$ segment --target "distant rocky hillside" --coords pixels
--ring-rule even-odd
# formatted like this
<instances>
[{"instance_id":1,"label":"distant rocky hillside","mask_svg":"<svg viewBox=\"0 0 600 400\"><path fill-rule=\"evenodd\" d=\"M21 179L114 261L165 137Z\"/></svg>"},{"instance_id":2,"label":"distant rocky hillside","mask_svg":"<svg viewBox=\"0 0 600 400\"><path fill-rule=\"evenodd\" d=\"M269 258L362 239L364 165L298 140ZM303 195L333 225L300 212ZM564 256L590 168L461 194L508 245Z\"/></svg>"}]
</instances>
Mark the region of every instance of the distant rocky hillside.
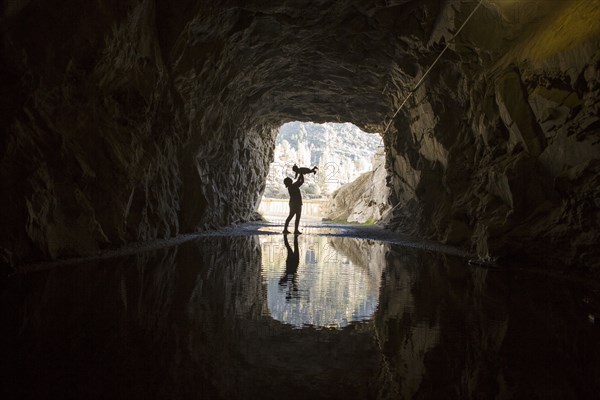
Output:
<instances>
[{"instance_id":1,"label":"distant rocky hillside","mask_svg":"<svg viewBox=\"0 0 600 400\"><path fill-rule=\"evenodd\" d=\"M282 182L285 177L294 177L291 167L295 164L308 167L319 166L317 175L307 175L303 192L306 198L327 197L342 185L354 181L359 175L372 169L371 160L375 152L383 146L381 138L378 134L364 132L354 125L349 123L331 123L317 124L309 122L292 122L283 125L277 137L273 163L268 176L265 191L265 197L276 198L287 198L287 192Z\"/></svg>"}]
</instances>

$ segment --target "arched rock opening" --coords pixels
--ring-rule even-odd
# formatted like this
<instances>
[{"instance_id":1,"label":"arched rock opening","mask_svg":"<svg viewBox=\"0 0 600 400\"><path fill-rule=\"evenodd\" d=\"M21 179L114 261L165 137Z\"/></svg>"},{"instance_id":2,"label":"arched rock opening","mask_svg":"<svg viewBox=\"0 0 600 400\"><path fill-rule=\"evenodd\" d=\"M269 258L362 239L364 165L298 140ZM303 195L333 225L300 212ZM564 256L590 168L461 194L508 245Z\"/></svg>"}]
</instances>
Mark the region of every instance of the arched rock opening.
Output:
<instances>
[{"instance_id":1,"label":"arched rock opening","mask_svg":"<svg viewBox=\"0 0 600 400\"><path fill-rule=\"evenodd\" d=\"M66 3L31 1L12 2L5 6L2 23L2 200L1 256L10 263L90 253L105 247L163 237L249 219L254 211L272 156L275 128L288 121L351 122L368 131L383 131L386 121L476 4L468 1L323 1L310 5L303 2L141 1ZM487 0L384 135L394 212L391 228L471 248L482 257L552 250L568 263L589 266L597 264L599 176L598 116L598 1L532 1L525 5Z\"/></svg>"}]
</instances>

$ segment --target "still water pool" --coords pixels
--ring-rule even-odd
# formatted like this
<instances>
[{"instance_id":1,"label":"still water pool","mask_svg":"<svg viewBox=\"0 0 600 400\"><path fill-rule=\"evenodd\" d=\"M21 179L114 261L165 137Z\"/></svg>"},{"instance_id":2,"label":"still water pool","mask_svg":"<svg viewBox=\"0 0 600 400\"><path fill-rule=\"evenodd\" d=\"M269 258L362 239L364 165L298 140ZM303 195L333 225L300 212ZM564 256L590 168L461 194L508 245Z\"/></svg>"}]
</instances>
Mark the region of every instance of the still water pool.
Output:
<instances>
[{"instance_id":1,"label":"still water pool","mask_svg":"<svg viewBox=\"0 0 600 400\"><path fill-rule=\"evenodd\" d=\"M262 259L261 266L261 275L266 289L267 305L267 315L278 321L299 328L311 326L319 327L343 328L353 322L370 320L375 312L378 305L382 271L385 264L386 245L349 238L329 238L322 236L303 236L283 235L283 244L280 236L264 236L260 238Z\"/></svg>"},{"instance_id":2,"label":"still water pool","mask_svg":"<svg viewBox=\"0 0 600 400\"><path fill-rule=\"evenodd\" d=\"M310 235L292 236L264 235L204 238L178 246L115 259L83 263L5 277L1 282L1 398L122 399L463 399L475 398L572 399L596 398L600 390L600 329L594 315L599 296L595 287L531 272L485 269L468 265L462 258L366 240Z\"/></svg>"}]
</instances>

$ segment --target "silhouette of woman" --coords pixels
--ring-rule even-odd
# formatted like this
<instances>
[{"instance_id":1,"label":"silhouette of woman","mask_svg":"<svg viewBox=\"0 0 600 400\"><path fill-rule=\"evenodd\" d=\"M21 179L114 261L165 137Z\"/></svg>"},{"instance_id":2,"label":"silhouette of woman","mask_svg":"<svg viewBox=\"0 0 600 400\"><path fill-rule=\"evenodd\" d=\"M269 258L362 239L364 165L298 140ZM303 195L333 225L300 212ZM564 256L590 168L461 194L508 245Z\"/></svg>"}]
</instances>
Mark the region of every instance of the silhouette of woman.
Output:
<instances>
[{"instance_id":1,"label":"silhouette of woman","mask_svg":"<svg viewBox=\"0 0 600 400\"><path fill-rule=\"evenodd\" d=\"M294 215L296 216L295 223L295 229L294 234L302 234L298 229L302 211L302 196L299 188L304 182L304 178L303 174L300 174L297 180L294 183L291 178L288 177L284 179L284 183L288 190L290 197L289 203L290 211L288 216L285 222L285 227L283 233L290 233L288 229L289 223Z\"/></svg>"}]
</instances>

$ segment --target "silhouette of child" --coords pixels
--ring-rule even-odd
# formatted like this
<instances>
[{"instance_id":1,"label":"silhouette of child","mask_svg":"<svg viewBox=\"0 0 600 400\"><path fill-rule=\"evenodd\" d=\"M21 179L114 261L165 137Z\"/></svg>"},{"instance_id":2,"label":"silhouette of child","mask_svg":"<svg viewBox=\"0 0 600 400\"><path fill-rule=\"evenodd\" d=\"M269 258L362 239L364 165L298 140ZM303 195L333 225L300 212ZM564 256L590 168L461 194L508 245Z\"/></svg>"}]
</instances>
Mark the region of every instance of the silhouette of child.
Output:
<instances>
[{"instance_id":1,"label":"silhouette of child","mask_svg":"<svg viewBox=\"0 0 600 400\"><path fill-rule=\"evenodd\" d=\"M294 179L295 179L299 176L297 175L302 175L310 173L312 173L316 174L316 170L319 168L316 166L311 169L306 167L298 167L295 163L292 168L292 169L295 173Z\"/></svg>"}]
</instances>

